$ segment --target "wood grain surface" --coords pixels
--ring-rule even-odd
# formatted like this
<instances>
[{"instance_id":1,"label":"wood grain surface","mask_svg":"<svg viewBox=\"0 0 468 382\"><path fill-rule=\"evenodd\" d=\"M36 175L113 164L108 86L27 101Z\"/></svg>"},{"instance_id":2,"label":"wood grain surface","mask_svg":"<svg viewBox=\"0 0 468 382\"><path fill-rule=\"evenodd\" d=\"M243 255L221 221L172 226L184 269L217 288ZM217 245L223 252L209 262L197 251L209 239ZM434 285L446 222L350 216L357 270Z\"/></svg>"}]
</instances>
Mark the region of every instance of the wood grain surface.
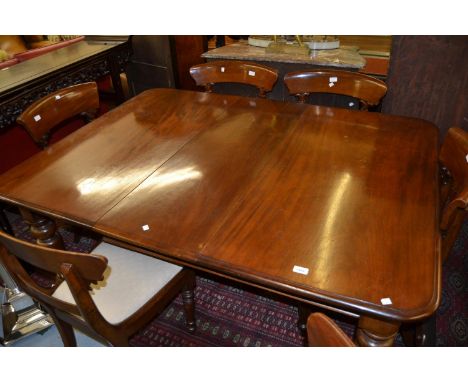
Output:
<instances>
[{"instance_id":1,"label":"wood grain surface","mask_svg":"<svg viewBox=\"0 0 468 382\"><path fill-rule=\"evenodd\" d=\"M239 280L294 297L385 321L362 319L360 328L393 336L398 329L398 323L421 319L433 313L440 300L440 242L438 230L438 132L435 126L423 120L350 110L233 96L166 89L154 89L141 94L58 143L51 151L42 153L0 177L0 198L93 226L96 231L147 251L155 256ZM85 193L83 184L86 179L94 180ZM294 272L296 266L307 270L307 274ZM384 298L390 299L392 304L382 304Z\"/></svg>"}]
</instances>

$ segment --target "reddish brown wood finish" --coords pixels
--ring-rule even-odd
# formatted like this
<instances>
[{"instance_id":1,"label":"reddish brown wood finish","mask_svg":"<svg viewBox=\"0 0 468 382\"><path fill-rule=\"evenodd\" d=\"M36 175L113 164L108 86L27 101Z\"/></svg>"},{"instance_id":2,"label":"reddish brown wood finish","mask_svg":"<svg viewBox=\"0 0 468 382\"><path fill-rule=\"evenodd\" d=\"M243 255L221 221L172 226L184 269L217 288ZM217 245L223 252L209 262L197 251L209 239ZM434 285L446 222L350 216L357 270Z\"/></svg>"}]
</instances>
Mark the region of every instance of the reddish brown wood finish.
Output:
<instances>
[{"instance_id":1,"label":"reddish brown wood finish","mask_svg":"<svg viewBox=\"0 0 468 382\"><path fill-rule=\"evenodd\" d=\"M53 248L58 249L64 249L64 245L63 240L60 234L57 230L56 225L54 221L43 216L32 213L31 211L23 207L18 208L25 222L29 225L30 231L32 235L36 240L36 244L41 246Z\"/></svg>"},{"instance_id":2,"label":"reddish brown wood finish","mask_svg":"<svg viewBox=\"0 0 468 382\"><path fill-rule=\"evenodd\" d=\"M342 109L168 89L154 89L138 96L56 144L52 153L44 152L0 177L0 199L92 226L98 232L128 243L154 256L244 282L307 302L361 317L361 328L388 346L399 323L420 320L432 314L440 302L440 264L438 219L438 134L435 126L422 120ZM78 192L82 179L95 178L89 194ZM308 275L292 272L295 265L309 269ZM381 305L382 298L391 298L392 305ZM380 343L367 335L369 345ZM141 227L147 224L151 228L144 232ZM53 197L52 190L62 198Z\"/></svg>"},{"instance_id":3,"label":"reddish brown wood finish","mask_svg":"<svg viewBox=\"0 0 468 382\"><path fill-rule=\"evenodd\" d=\"M173 93L162 91L144 93L135 100L130 100L120 107L111 111L40 153L23 162L21 165L2 175L1 196L14 196L14 202L32 209L38 207L39 212L46 212L50 215L76 222L81 225L92 226L97 220L197 134L199 130L206 127L205 122L207 118L213 120L223 118L198 101L192 104L195 93L177 93L181 102L187 102L187 108L175 101ZM207 94L200 94L201 98ZM222 104L222 99L217 101Z\"/></svg>"},{"instance_id":4,"label":"reddish brown wood finish","mask_svg":"<svg viewBox=\"0 0 468 382\"><path fill-rule=\"evenodd\" d=\"M351 339L329 318L325 315L321 313L313 313L308 317L307 324L307 333L309 346L318 347L354 347L355 345Z\"/></svg>"},{"instance_id":5,"label":"reddish brown wood finish","mask_svg":"<svg viewBox=\"0 0 468 382\"><path fill-rule=\"evenodd\" d=\"M177 77L177 88L189 90L197 90L196 86L190 74L190 69L193 65L200 64L206 61L200 56L208 50L207 36L193 35L177 35L172 37L174 42Z\"/></svg>"},{"instance_id":6,"label":"reddish brown wood finish","mask_svg":"<svg viewBox=\"0 0 468 382\"><path fill-rule=\"evenodd\" d=\"M47 146L51 130L65 120L78 115L83 114L88 121L94 118L95 113L99 107L99 97L96 83L90 82L68 87L61 89L42 98L31 105L18 117L17 122L24 127L38 145L43 148Z\"/></svg>"},{"instance_id":7,"label":"reddish brown wood finish","mask_svg":"<svg viewBox=\"0 0 468 382\"><path fill-rule=\"evenodd\" d=\"M298 97L300 102L304 102L309 94L314 93L330 93L350 96L359 99L361 103L361 109L367 110L368 106L374 106L379 104L381 99L386 95L387 87L384 82L370 76L359 73L337 70L326 70L318 69L316 70L299 71L285 74L284 81L290 94Z\"/></svg>"},{"instance_id":8,"label":"reddish brown wood finish","mask_svg":"<svg viewBox=\"0 0 468 382\"><path fill-rule=\"evenodd\" d=\"M72 328L74 326L96 338L103 340L115 346L128 346L128 339L145 325L182 291L187 314L187 323L189 330L194 331L194 307L193 302L194 272L186 269L181 271L142 307L132 315L120 323L114 325L109 323L101 314L95 304L89 292L90 284L103 280L103 273L107 266L107 259L103 256L93 254L79 253L47 248L21 241L0 231L0 259L21 288L30 296L39 302L51 315L57 325L65 346L76 346L76 342ZM42 288L33 281L19 260L23 261L45 271L55 274L57 282L53 288ZM51 296L62 280L66 281L77 305L68 304Z\"/></svg>"},{"instance_id":9,"label":"reddish brown wood finish","mask_svg":"<svg viewBox=\"0 0 468 382\"><path fill-rule=\"evenodd\" d=\"M450 178L447 183L442 186L441 193L441 201L443 208L440 227L442 232L442 256L445 261L451 249L460 230L468 210L468 132L461 129L453 127L448 130L445 140L440 153L439 159L442 164L450 173Z\"/></svg>"},{"instance_id":10,"label":"reddish brown wood finish","mask_svg":"<svg viewBox=\"0 0 468 382\"><path fill-rule=\"evenodd\" d=\"M213 84L220 83L238 83L255 86L259 91L259 97L264 98L266 93L271 91L277 80L278 76L277 70L260 64L232 60L226 61L213 61L208 63L196 65L190 68L190 73L198 86L204 86L207 92L211 92Z\"/></svg>"}]
</instances>

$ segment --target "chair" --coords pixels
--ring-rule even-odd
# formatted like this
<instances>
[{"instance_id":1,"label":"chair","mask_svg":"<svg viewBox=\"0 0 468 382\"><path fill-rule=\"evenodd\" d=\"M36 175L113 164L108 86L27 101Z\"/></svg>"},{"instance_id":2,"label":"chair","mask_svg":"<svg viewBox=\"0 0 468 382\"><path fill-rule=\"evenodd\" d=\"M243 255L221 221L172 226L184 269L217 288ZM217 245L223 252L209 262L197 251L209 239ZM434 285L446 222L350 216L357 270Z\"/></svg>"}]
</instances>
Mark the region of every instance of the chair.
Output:
<instances>
[{"instance_id":1,"label":"chair","mask_svg":"<svg viewBox=\"0 0 468 382\"><path fill-rule=\"evenodd\" d=\"M194 284L194 272L160 260L104 242L97 246L91 254L72 252L48 248L25 242L0 232L0 260L22 289L38 302L51 316L56 324L65 346L76 346L73 327L97 339L115 346L128 346L129 338L141 328L148 323L181 291L186 315L186 323L189 331L195 331L193 294ZM56 275L55 286L50 289L42 288L35 283L23 266L22 261Z\"/></svg>"},{"instance_id":2,"label":"chair","mask_svg":"<svg viewBox=\"0 0 468 382\"><path fill-rule=\"evenodd\" d=\"M466 217L468 208L468 132L456 127L452 127L448 131L439 155L439 160L443 167L443 175L440 195L441 205L441 217L440 228L442 235L442 259L445 261L453 245Z\"/></svg>"},{"instance_id":3,"label":"chair","mask_svg":"<svg viewBox=\"0 0 468 382\"><path fill-rule=\"evenodd\" d=\"M356 346L350 338L327 316L321 313L313 313L309 315L307 322L307 328L308 342L309 346L318 347L352 347Z\"/></svg>"},{"instance_id":4,"label":"chair","mask_svg":"<svg viewBox=\"0 0 468 382\"><path fill-rule=\"evenodd\" d=\"M87 123L94 118L99 106L99 97L96 83L92 82L88 82L68 87L61 89L42 98L32 104L17 118L17 122L24 127L38 146L43 149L48 145L50 133L52 129L62 122L74 116L81 115Z\"/></svg>"},{"instance_id":5,"label":"chair","mask_svg":"<svg viewBox=\"0 0 468 382\"><path fill-rule=\"evenodd\" d=\"M277 70L263 65L240 61L229 60L225 61L214 61L203 64L195 65L190 68L190 74L198 86L203 86L207 92L212 92L212 88L214 84L223 83L236 83L254 86L259 90L258 96L262 98L266 98L266 93L271 91L277 80L278 76Z\"/></svg>"},{"instance_id":6,"label":"chair","mask_svg":"<svg viewBox=\"0 0 468 382\"><path fill-rule=\"evenodd\" d=\"M80 115L86 122L90 122L94 118L99 107L99 98L97 86L96 82L88 82L63 88L40 99L32 104L17 118L17 122L25 128L35 142L41 149L45 149L48 145L51 131L62 122L68 119ZM75 242L83 235L82 230L75 227L76 237L75 235Z\"/></svg>"},{"instance_id":7,"label":"chair","mask_svg":"<svg viewBox=\"0 0 468 382\"><path fill-rule=\"evenodd\" d=\"M360 110L368 110L369 106L374 106L378 105L387 92L387 87L384 82L370 76L354 72L335 70L323 70L312 70L291 72L285 75L284 80L290 94L296 96L301 103L305 103L308 96L312 93L327 93L344 95L356 98L360 101Z\"/></svg>"},{"instance_id":8,"label":"chair","mask_svg":"<svg viewBox=\"0 0 468 382\"><path fill-rule=\"evenodd\" d=\"M439 227L441 232L441 253L443 262L446 260L451 250L464 221L468 208L468 133L460 128L452 127L448 131L439 154L439 160L441 164L440 213L441 218ZM415 325L408 328L406 332L402 331L403 337L405 341L412 345L420 346L435 343L436 319L434 314L431 317ZM410 340L406 340L407 335Z\"/></svg>"}]
</instances>

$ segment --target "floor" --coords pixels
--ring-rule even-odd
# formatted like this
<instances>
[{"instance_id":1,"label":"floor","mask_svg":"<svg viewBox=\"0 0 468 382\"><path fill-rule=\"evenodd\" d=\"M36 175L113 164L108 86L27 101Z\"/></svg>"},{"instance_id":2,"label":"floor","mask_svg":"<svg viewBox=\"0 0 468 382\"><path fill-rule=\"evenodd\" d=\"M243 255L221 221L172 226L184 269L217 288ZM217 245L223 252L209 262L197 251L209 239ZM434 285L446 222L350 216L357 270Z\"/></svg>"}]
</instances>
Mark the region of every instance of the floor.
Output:
<instances>
[{"instance_id":1,"label":"floor","mask_svg":"<svg viewBox=\"0 0 468 382\"><path fill-rule=\"evenodd\" d=\"M7 346L9 347L63 347L62 341L55 325L53 325L44 331L33 334L23 338ZM75 334L77 341L77 345L80 347L104 347L104 345L76 330L75 329Z\"/></svg>"}]
</instances>

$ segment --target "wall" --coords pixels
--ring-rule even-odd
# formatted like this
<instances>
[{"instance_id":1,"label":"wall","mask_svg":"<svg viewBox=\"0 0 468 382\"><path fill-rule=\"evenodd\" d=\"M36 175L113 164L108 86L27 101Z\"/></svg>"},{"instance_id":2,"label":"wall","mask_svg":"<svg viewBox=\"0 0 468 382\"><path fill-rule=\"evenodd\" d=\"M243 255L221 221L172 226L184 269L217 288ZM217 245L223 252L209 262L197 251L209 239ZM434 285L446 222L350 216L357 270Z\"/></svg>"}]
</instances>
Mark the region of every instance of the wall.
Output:
<instances>
[{"instance_id":1,"label":"wall","mask_svg":"<svg viewBox=\"0 0 468 382\"><path fill-rule=\"evenodd\" d=\"M442 138L451 126L458 126L468 131L468 36L393 36L390 66L387 83L389 89L383 103L382 111L387 113L421 118L435 123L438 127Z\"/></svg>"}]
</instances>

